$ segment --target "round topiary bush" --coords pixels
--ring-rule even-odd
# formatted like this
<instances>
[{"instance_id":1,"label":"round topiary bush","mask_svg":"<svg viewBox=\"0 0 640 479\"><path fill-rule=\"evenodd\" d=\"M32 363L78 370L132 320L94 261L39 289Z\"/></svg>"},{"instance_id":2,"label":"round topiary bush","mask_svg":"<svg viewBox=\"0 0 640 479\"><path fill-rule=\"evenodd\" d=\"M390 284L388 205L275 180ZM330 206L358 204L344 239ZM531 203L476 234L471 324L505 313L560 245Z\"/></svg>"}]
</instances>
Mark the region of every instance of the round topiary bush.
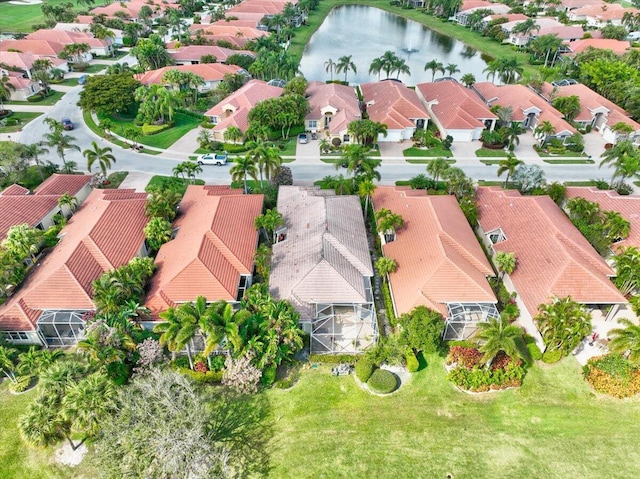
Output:
<instances>
[{"instance_id":1,"label":"round topiary bush","mask_svg":"<svg viewBox=\"0 0 640 479\"><path fill-rule=\"evenodd\" d=\"M396 375L387 370L381 369L376 369L368 380L367 384L372 392L383 394L388 394L396 390L398 386L398 381Z\"/></svg>"},{"instance_id":2,"label":"round topiary bush","mask_svg":"<svg viewBox=\"0 0 640 479\"><path fill-rule=\"evenodd\" d=\"M543 355L542 356L542 360L544 363L551 364L558 362L562 357L562 352L558 350L553 350L551 351L545 351Z\"/></svg>"},{"instance_id":3,"label":"round topiary bush","mask_svg":"<svg viewBox=\"0 0 640 479\"><path fill-rule=\"evenodd\" d=\"M355 373L357 377L361 382L366 383L372 375L374 369L374 365L370 359L366 357L361 357L357 362L355 366Z\"/></svg>"}]
</instances>

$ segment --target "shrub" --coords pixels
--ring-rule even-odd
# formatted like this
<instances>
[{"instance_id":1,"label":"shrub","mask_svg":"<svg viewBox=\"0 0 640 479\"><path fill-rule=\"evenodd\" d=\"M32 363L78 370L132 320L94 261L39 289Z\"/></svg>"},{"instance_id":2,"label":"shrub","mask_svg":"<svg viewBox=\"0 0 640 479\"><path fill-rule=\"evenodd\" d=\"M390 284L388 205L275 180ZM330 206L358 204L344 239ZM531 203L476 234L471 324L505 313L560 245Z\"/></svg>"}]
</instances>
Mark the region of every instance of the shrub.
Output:
<instances>
[{"instance_id":1,"label":"shrub","mask_svg":"<svg viewBox=\"0 0 640 479\"><path fill-rule=\"evenodd\" d=\"M372 375L374 371L374 365L371 360L367 357L363 357L358 360L355 366L355 373L357 377L361 382L365 383L369 380Z\"/></svg>"},{"instance_id":2,"label":"shrub","mask_svg":"<svg viewBox=\"0 0 640 479\"><path fill-rule=\"evenodd\" d=\"M148 136L157 134L170 128L172 124L166 123L161 125L156 125L144 124L141 128L143 134Z\"/></svg>"},{"instance_id":3,"label":"shrub","mask_svg":"<svg viewBox=\"0 0 640 479\"><path fill-rule=\"evenodd\" d=\"M277 366L273 365L264 369L263 372L261 379L261 383L266 386L270 386L271 385L275 382L276 376L276 367Z\"/></svg>"},{"instance_id":4,"label":"shrub","mask_svg":"<svg viewBox=\"0 0 640 479\"><path fill-rule=\"evenodd\" d=\"M512 321L516 320L520 315L520 311L518 307L515 303L510 302L505 305L501 314L501 315L507 319L507 320Z\"/></svg>"},{"instance_id":5,"label":"shrub","mask_svg":"<svg viewBox=\"0 0 640 479\"><path fill-rule=\"evenodd\" d=\"M296 377L288 377L282 379L275 382L274 386L279 389L286 389L290 388L294 385L296 381Z\"/></svg>"},{"instance_id":6,"label":"shrub","mask_svg":"<svg viewBox=\"0 0 640 479\"><path fill-rule=\"evenodd\" d=\"M355 364L362 356L356 355L342 354L336 355L314 354L309 355L309 362L313 363L338 364L344 363L349 364Z\"/></svg>"},{"instance_id":7,"label":"shrub","mask_svg":"<svg viewBox=\"0 0 640 479\"><path fill-rule=\"evenodd\" d=\"M608 354L608 355L592 358L588 362L584 368L585 372L585 378L590 385L599 392L620 398L629 397L634 395L640 393L640 370L631 366L631 364L622 356L618 354Z\"/></svg>"},{"instance_id":8,"label":"shrub","mask_svg":"<svg viewBox=\"0 0 640 479\"><path fill-rule=\"evenodd\" d=\"M367 384L372 391L379 394L388 394L396 390L398 386L398 381L396 375L389 371L382 369L376 369L370 377Z\"/></svg>"},{"instance_id":9,"label":"shrub","mask_svg":"<svg viewBox=\"0 0 640 479\"><path fill-rule=\"evenodd\" d=\"M406 355L406 364L407 370L411 373L417 372L419 369L419 362L417 358L412 349L408 349Z\"/></svg>"},{"instance_id":10,"label":"shrub","mask_svg":"<svg viewBox=\"0 0 640 479\"><path fill-rule=\"evenodd\" d=\"M471 341L467 340L456 340L454 341L447 341L446 344L447 347L450 348L457 346L468 348L476 348L477 344Z\"/></svg>"},{"instance_id":11,"label":"shrub","mask_svg":"<svg viewBox=\"0 0 640 479\"><path fill-rule=\"evenodd\" d=\"M244 145L240 144L235 144L225 143L224 145L220 144L217 148L212 148L215 150L223 149L229 153L239 153L246 152L248 148Z\"/></svg>"},{"instance_id":12,"label":"shrub","mask_svg":"<svg viewBox=\"0 0 640 479\"><path fill-rule=\"evenodd\" d=\"M215 125L215 124L207 120L203 120L200 124L201 127L207 129L212 129Z\"/></svg>"},{"instance_id":13,"label":"shrub","mask_svg":"<svg viewBox=\"0 0 640 479\"><path fill-rule=\"evenodd\" d=\"M45 98L39 94L37 94L29 97L27 97L27 102L32 103L36 103L41 101Z\"/></svg>"},{"instance_id":14,"label":"shrub","mask_svg":"<svg viewBox=\"0 0 640 479\"><path fill-rule=\"evenodd\" d=\"M558 350L553 350L551 351L545 351L543 355L542 356L542 360L544 363L551 364L557 363L562 357L562 351Z\"/></svg>"},{"instance_id":15,"label":"shrub","mask_svg":"<svg viewBox=\"0 0 640 479\"><path fill-rule=\"evenodd\" d=\"M540 349L537 345L534 338L531 336L525 336L524 340L528 351L532 359L536 361L541 360L543 355Z\"/></svg>"},{"instance_id":16,"label":"shrub","mask_svg":"<svg viewBox=\"0 0 640 479\"><path fill-rule=\"evenodd\" d=\"M221 371L209 371L205 372L195 371L188 368L178 368L177 371L194 381L201 384L213 384L222 382L223 372Z\"/></svg>"},{"instance_id":17,"label":"shrub","mask_svg":"<svg viewBox=\"0 0 640 479\"><path fill-rule=\"evenodd\" d=\"M485 362L482 361L483 355L476 347L472 347L452 346L446 360L447 364L451 364L455 363L460 367L470 369L481 365Z\"/></svg>"},{"instance_id":18,"label":"shrub","mask_svg":"<svg viewBox=\"0 0 640 479\"><path fill-rule=\"evenodd\" d=\"M466 390L477 392L502 389L510 387L519 387L525 375L525 371L523 367L511 361L504 369L491 369L475 367L471 369L460 367L453 369L446 378L459 387Z\"/></svg>"},{"instance_id":19,"label":"shrub","mask_svg":"<svg viewBox=\"0 0 640 479\"><path fill-rule=\"evenodd\" d=\"M10 382L9 389L14 392L17 393L23 392L27 390L31 384L32 378L30 375L26 375L22 376L17 376L16 381Z\"/></svg>"}]
</instances>

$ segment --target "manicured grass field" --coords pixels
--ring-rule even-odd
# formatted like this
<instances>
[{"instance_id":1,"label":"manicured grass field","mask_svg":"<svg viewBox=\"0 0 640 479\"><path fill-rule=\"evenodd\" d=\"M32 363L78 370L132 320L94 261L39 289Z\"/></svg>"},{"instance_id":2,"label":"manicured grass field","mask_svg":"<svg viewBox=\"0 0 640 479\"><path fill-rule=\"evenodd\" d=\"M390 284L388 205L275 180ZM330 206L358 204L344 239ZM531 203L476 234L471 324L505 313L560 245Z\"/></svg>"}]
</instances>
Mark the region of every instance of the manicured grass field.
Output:
<instances>
[{"instance_id":1,"label":"manicured grass field","mask_svg":"<svg viewBox=\"0 0 640 479\"><path fill-rule=\"evenodd\" d=\"M433 148L426 150L414 147L411 147L404 150L403 153L404 157L427 157L431 158L442 157L448 157L452 156L452 152L448 149L440 147Z\"/></svg>"},{"instance_id":2,"label":"manicured grass field","mask_svg":"<svg viewBox=\"0 0 640 479\"><path fill-rule=\"evenodd\" d=\"M31 32L32 30L31 26L35 24L40 24L44 23L45 19L41 9L42 4L26 5L19 5L11 4L7 2L3 2L0 6L0 32L4 33ZM46 0L47 4L56 5L69 2L69 0ZM74 10L78 11L82 9L74 2L70 2L74 4Z\"/></svg>"},{"instance_id":3,"label":"manicured grass field","mask_svg":"<svg viewBox=\"0 0 640 479\"><path fill-rule=\"evenodd\" d=\"M3 103L8 106L13 105L18 105L49 106L53 105L64 96L64 92L57 91L53 91L50 95L38 102L19 101L5 102Z\"/></svg>"},{"instance_id":4,"label":"manicured grass field","mask_svg":"<svg viewBox=\"0 0 640 479\"><path fill-rule=\"evenodd\" d=\"M594 394L582 380L580 367L572 357L554 366L535 366L529 371L522 389L474 396L457 391L446 381L441 358L429 357L428 367L413 376L409 384L389 397L376 397L360 389L351 376L337 378L330 375L328 366L303 372L299 383L289 390L272 390L267 393L273 410L274 432L271 477L360 478L444 478L448 472L457 479L566 478L596 479L637 477L640 454L637 444L640 439L640 400L614 400Z\"/></svg>"},{"instance_id":5,"label":"manicured grass field","mask_svg":"<svg viewBox=\"0 0 640 479\"><path fill-rule=\"evenodd\" d=\"M544 162L550 164L594 164L595 162L594 160L588 159L545 159Z\"/></svg>"},{"instance_id":6,"label":"manicured grass field","mask_svg":"<svg viewBox=\"0 0 640 479\"><path fill-rule=\"evenodd\" d=\"M43 113L25 112L14 112L8 119L19 119L21 124L10 126L6 126L0 127L0 133L11 133L16 132L24 127L27 123L41 115Z\"/></svg>"},{"instance_id":7,"label":"manicured grass field","mask_svg":"<svg viewBox=\"0 0 640 479\"><path fill-rule=\"evenodd\" d=\"M486 148L481 148L475 151L476 157L485 158L506 158L507 154L504 149L500 149L494 150Z\"/></svg>"},{"instance_id":8,"label":"manicured grass field","mask_svg":"<svg viewBox=\"0 0 640 479\"><path fill-rule=\"evenodd\" d=\"M88 128L93 131L96 135L103 136L103 132L99 129L92 116L90 112L83 110L83 119ZM152 150L145 148L140 152L144 154L154 155L158 155L163 152L156 150ZM114 144L124 148L128 147L125 143L115 138L110 138L109 141Z\"/></svg>"},{"instance_id":9,"label":"manicured grass field","mask_svg":"<svg viewBox=\"0 0 640 479\"><path fill-rule=\"evenodd\" d=\"M101 64L92 64L87 66L82 72L83 73L96 73L100 72L106 68L107 68L107 65Z\"/></svg>"}]
</instances>

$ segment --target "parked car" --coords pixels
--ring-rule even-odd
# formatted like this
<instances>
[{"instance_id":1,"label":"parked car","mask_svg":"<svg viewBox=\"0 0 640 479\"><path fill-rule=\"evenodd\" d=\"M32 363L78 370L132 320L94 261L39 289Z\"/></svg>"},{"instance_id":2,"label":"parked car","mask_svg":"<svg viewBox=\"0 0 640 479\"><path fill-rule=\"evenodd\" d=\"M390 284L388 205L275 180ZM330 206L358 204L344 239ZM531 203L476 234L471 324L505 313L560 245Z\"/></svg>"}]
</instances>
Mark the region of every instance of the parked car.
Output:
<instances>
[{"instance_id":1,"label":"parked car","mask_svg":"<svg viewBox=\"0 0 640 479\"><path fill-rule=\"evenodd\" d=\"M212 165L221 166L227 163L228 156L226 153L224 154L207 153L199 156L197 160L198 165Z\"/></svg>"},{"instance_id":2,"label":"parked car","mask_svg":"<svg viewBox=\"0 0 640 479\"><path fill-rule=\"evenodd\" d=\"M78 78L78 84L80 85L84 85L86 83L87 75L83 75Z\"/></svg>"},{"instance_id":3,"label":"parked car","mask_svg":"<svg viewBox=\"0 0 640 479\"><path fill-rule=\"evenodd\" d=\"M68 118L62 118L61 122L64 129L65 130L72 130L74 129L74 125L72 121Z\"/></svg>"},{"instance_id":4,"label":"parked car","mask_svg":"<svg viewBox=\"0 0 640 479\"><path fill-rule=\"evenodd\" d=\"M308 142L308 137L306 133L303 133L298 136L298 142L301 144L307 144Z\"/></svg>"}]
</instances>

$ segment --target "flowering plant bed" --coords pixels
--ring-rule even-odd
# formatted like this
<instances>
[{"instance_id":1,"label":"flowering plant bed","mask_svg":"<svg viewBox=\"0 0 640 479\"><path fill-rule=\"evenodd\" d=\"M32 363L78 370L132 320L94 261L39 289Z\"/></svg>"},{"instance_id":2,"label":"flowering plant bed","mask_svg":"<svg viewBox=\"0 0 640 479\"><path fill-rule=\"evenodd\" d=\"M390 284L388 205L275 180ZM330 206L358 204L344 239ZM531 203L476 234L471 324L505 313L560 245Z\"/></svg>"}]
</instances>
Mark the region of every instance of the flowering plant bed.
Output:
<instances>
[{"instance_id":1,"label":"flowering plant bed","mask_svg":"<svg viewBox=\"0 0 640 479\"><path fill-rule=\"evenodd\" d=\"M590 385L597 391L614 397L621 398L629 397L640 393L640 368L633 367L628 360L619 354L612 354L602 356L594 357L589 360L583 369L585 378Z\"/></svg>"},{"instance_id":2,"label":"flowering plant bed","mask_svg":"<svg viewBox=\"0 0 640 479\"><path fill-rule=\"evenodd\" d=\"M476 347L452 346L446 361L448 373L447 379L464 391L481 392L511 388L520 386L526 373L521 360L512 358L501 352L494 358L488 368L482 360L483 355Z\"/></svg>"}]
</instances>

